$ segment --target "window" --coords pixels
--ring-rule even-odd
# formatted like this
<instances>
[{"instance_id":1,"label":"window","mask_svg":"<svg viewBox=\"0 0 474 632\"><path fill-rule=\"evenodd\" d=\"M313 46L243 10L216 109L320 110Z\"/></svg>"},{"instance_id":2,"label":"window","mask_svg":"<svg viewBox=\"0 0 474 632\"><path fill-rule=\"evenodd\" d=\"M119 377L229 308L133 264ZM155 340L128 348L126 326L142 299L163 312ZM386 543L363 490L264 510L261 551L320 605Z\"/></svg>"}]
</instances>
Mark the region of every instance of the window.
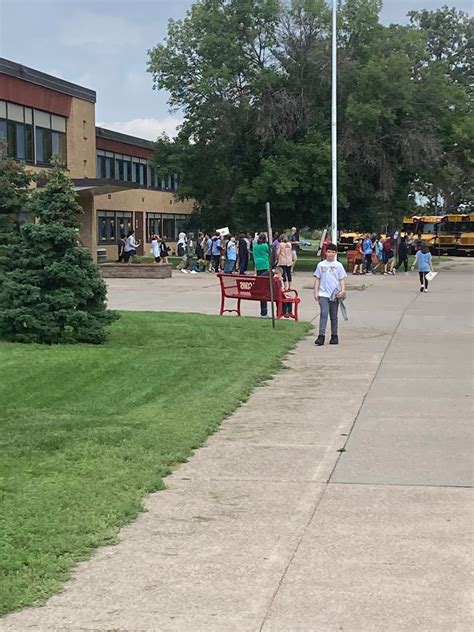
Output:
<instances>
[{"instance_id":1,"label":"window","mask_svg":"<svg viewBox=\"0 0 474 632\"><path fill-rule=\"evenodd\" d=\"M114 211L98 211L97 220L98 225L97 236L98 244L116 244L122 233L127 237L132 229L132 212Z\"/></svg>"},{"instance_id":2,"label":"window","mask_svg":"<svg viewBox=\"0 0 474 632\"><path fill-rule=\"evenodd\" d=\"M15 159L31 163L33 160L32 126L8 120L0 120L0 138L6 146L3 151L3 154Z\"/></svg>"},{"instance_id":3,"label":"window","mask_svg":"<svg viewBox=\"0 0 474 632\"><path fill-rule=\"evenodd\" d=\"M177 187L177 178L175 174L164 179L156 173L155 169L150 165L146 159L108 152L101 150L97 150L96 159L97 159L96 172L98 178L113 178L122 181L137 183L140 187L171 191L175 191Z\"/></svg>"},{"instance_id":4,"label":"window","mask_svg":"<svg viewBox=\"0 0 474 632\"><path fill-rule=\"evenodd\" d=\"M150 241L153 234L157 234L161 236L161 214L157 213L147 213L147 240Z\"/></svg>"},{"instance_id":5,"label":"window","mask_svg":"<svg viewBox=\"0 0 474 632\"><path fill-rule=\"evenodd\" d=\"M7 144L7 149L2 152L17 160L33 163L48 164L53 155L57 155L65 164L66 158L66 118L0 100L0 139Z\"/></svg>"},{"instance_id":6,"label":"window","mask_svg":"<svg viewBox=\"0 0 474 632\"><path fill-rule=\"evenodd\" d=\"M97 177L101 178L114 179L114 163L113 159L105 156L99 155L101 156L97 156Z\"/></svg>"},{"instance_id":7,"label":"window","mask_svg":"<svg viewBox=\"0 0 474 632\"><path fill-rule=\"evenodd\" d=\"M65 134L47 129L36 127L36 163L41 164L49 164L49 163L53 157L58 157L64 164L66 157L66 141Z\"/></svg>"}]
</instances>

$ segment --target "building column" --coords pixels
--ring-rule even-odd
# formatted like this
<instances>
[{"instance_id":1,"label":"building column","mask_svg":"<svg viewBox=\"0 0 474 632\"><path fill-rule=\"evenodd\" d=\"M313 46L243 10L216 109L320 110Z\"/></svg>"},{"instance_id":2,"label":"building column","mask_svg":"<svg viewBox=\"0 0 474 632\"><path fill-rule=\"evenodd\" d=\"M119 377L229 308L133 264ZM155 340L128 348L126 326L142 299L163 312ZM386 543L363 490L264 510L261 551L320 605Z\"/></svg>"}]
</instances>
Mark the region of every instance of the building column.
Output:
<instances>
[{"instance_id":1,"label":"building column","mask_svg":"<svg viewBox=\"0 0 474 632\"><path fill-rule=\"evenodd\" d=\"M78 201L83 210L83 215L80 216L81 225L80 228L80 239L82 244L90 250L93 261L97 264L97 226L95 205L93 193L84 191L79 194Z\"/></svg>"}]
</instances>

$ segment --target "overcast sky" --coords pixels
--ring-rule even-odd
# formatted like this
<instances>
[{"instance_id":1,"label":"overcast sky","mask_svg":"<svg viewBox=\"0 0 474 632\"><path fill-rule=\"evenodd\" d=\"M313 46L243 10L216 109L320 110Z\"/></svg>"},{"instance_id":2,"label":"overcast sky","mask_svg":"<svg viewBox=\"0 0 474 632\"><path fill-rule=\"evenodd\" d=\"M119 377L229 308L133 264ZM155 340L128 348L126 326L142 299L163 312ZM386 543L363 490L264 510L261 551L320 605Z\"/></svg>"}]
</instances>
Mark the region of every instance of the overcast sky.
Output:
<instances>
[{"instance_id":1,"label":"overcast sky","mask_svg":"<svg viewBox=\"0 0 474 632\"><path fill-rule=\"evenodd\" d=\"M97 92L96 121L100 125L153 140L163 131L173 134L180 115L169 115L165 93L152 90L152 77L146 71L147 51L166 36L168 18L182 18L194 0L0 0L0 56L93 89ZM445 4L452 5L448 0L385 0L382 21L387 24L393 22L404 23L409 10L422 8L435 9ZM472 11L473 0L456 0L454 4L459 10Z\"/></svg>"}]
</instances>

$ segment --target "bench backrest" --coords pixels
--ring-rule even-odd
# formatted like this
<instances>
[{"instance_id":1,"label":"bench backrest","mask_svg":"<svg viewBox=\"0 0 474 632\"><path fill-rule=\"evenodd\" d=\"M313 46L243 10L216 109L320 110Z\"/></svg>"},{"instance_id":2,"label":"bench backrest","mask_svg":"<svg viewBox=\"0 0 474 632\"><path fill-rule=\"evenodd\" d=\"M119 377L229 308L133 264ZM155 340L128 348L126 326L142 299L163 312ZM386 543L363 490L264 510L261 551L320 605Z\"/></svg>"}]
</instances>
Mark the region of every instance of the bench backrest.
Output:
<instances>
[{"instance_id":1,"label":"bench backrest","mask_svg":"<svg viewBox=\"0 0 474 632\"><path fill-rule=\"evenodd\" d=\"M225 274L218 273L218 276L220 281L222 294L227 298L237 298L251 300L270 300L270 293L269 280L268 276L239 275ZM277 298L281 289L281 284L274 281L273 280L274 298Z\"/></svg>"}]
</instances>

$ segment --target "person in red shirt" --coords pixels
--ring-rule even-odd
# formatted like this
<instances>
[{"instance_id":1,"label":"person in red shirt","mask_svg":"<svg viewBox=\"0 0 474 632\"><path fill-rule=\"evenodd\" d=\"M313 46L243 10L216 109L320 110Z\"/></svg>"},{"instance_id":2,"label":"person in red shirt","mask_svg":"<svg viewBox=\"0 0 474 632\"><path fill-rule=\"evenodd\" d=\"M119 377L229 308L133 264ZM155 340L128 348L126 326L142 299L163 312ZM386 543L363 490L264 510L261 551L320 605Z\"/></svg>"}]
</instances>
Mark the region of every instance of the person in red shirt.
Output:
<instances>
[{"instance_id":1,"label":"person in red shirt","mask_svg":"<svg viewBox=\"0 0 474 632\"><path fill-rule=\"evenodd\" d=\"M326 256L326 251L328 246L331 242L328 236L326 236L323 242L321 252L321 261L325 260Z\"/></svg>"}]
</instances>

